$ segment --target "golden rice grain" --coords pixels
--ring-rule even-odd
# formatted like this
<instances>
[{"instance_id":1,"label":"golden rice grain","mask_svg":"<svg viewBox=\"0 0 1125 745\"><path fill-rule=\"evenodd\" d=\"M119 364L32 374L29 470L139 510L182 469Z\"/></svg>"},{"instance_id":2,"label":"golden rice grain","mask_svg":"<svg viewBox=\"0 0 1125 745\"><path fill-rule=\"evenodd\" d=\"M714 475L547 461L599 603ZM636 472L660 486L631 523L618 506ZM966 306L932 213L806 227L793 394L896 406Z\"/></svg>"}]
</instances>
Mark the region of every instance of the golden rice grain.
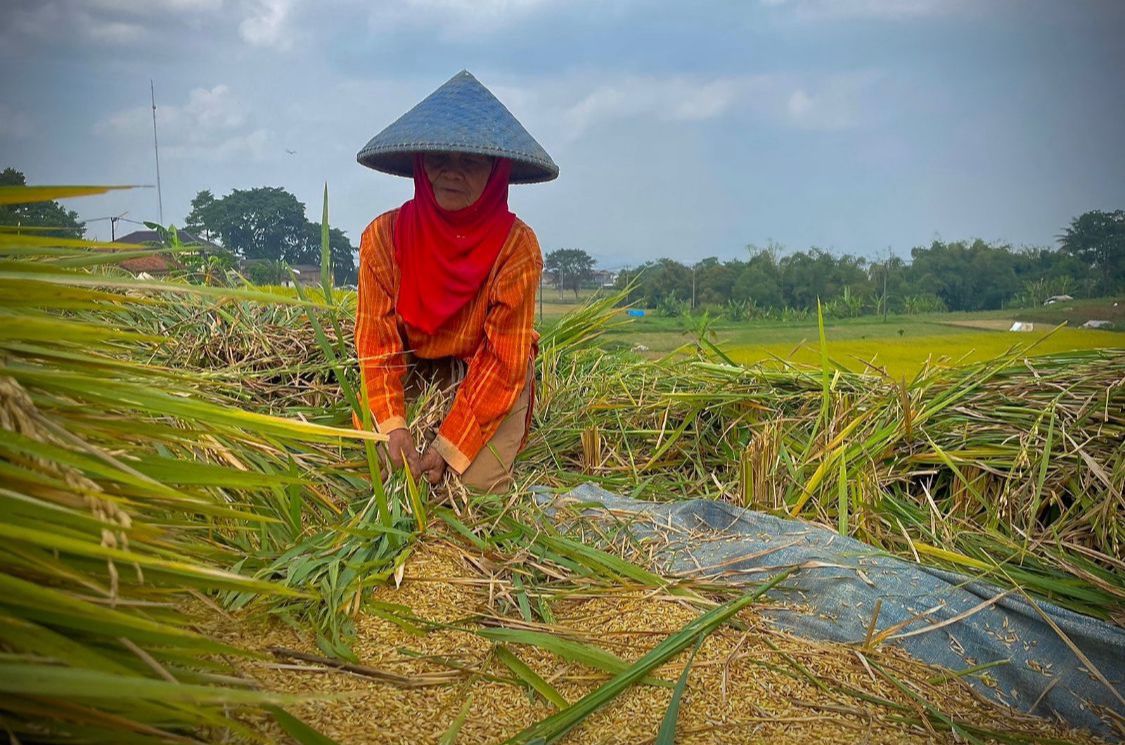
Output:
<instances>
[{"instance_id":1,"label":"golden rice grain","mask_svg":"<svg viewBox=\"0 0 1125 745\"><path fill-rule=\"evenodd\" d=\"M875 675L867 661L876 662L947 714L961 721L1011 733L1097 743L1097 739L1047 721L1020 715L981 699L959 680L933 686L934 669L893 650L874 651L861 658L852 647L798 639L775 630L752 609L738 615L738 627L728 625L707 638L695 657L680 710L677 743L798 742L955 742L953 735L918 724L919 718L842 693L842 685L901 705L916 706L886 679ZM333 697L295 705L290 711L340 743L434 743L446 731L471 693L469 712L457 743L499 742L553 713L554 708L515 683L506 667L490 657L491 643L468 631L441 628L419 636L369 612L358 616L355 651L363 664L403 676L448 673L453 665L495 678L469 677L442 687L400 688L373 679L307 664L247 663L243 671L271 690ZM552 605L560 631L587 640L627 659L636 659L699 614L676 598L637 589L558 600ZM490 582L454 544L429 537L417 545L401 586L376 589L375 600L409 606L420 619L451 624L486 609ZM645 743L653 740L671 698L671 688L646 685L632 687L565 737L565 743ZM245 615L234 625L207 611L202 623L217 636L261 651L277 645L319 655L313 639L280 623ZM511 649L571 703L595 689L607 676L533 647L519 646ZM659 678L675 681L687 659L686 652L656 671ZM802 676L789 661L795 661L819 683ZM489 565L479 555L476 567Z\"/></svg>"}]
</instances>

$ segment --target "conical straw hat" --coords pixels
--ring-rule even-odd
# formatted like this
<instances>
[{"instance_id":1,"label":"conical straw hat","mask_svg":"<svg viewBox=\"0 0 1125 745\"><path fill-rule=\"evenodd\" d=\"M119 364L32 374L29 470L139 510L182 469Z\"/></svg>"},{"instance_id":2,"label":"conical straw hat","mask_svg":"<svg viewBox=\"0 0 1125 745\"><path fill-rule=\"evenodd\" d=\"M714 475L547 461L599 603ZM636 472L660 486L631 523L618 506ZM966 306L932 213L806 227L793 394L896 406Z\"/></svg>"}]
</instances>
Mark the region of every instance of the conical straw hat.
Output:
<instances>
[{"instance_id":1,"label":"conical straw hat","mask_svg":"<svg viewBox=\"0 0 1125 745\"><path fill-rule=\"evenodd\" d=\"M511 183L534 183L552 180L558 176L560 170L547 153L500 101L469 72L463 70L370 140L356 156L360 163L376 170L405 177L413 176L413 154L418 152L451 151L507 158L512 161Z\"/></svg>"}]
</instances>

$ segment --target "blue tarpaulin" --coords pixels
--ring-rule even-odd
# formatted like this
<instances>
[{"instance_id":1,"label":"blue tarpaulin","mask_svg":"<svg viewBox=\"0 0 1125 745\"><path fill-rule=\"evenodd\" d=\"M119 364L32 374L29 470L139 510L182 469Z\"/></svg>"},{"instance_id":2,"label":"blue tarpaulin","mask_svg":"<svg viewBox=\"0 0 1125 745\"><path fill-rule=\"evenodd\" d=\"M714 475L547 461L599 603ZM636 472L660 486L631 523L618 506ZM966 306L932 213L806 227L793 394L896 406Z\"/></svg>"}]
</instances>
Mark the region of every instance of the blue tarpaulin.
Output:
<instances>
[{"instance_id":1,"label":"blue tarpaulin","mask_svg":"<svg viewBox=\"0 0 1125 745\"><path fill-rule=\"evenodd\" d=\"M866 544L804 521L783 519L714 500L647 502L619 496L587 483L562 496L537 495L550 510L566 505L578 507L585 519L610 520L649 546L662 573L735 583L760 581L787 567L800 569L770 595L788 606L763 611L777 626L801 637L847 643L864 643L877 607L876 632L895 628L888 640L919 660L955 671L999 661L988 670L989 685L975 675L966 678L982 695L1022 711L1056 719L1120 741L1125 730L1125 631L1113 625L967 577L898 559Z\"/></svg>"}]
</instances>

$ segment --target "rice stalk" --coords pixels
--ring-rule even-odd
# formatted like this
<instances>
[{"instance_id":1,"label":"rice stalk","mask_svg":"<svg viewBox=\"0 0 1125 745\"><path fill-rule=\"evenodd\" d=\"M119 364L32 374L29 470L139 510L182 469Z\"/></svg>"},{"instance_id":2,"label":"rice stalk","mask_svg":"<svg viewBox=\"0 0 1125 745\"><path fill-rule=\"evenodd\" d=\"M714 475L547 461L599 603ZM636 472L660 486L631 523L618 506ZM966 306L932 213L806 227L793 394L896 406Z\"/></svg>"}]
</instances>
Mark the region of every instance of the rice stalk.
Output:
<instances>
[{"instance_id":1,"label":"rice stalk","mask_svg":"<svg viewBox=\"0 0 1125 745\"><path fill-rule=\"evenodd\" d=\"M235 734L250 743L271 740L239 721L246 712L293 699L258 690L236 673L235 661L249 653L193 631L176 604L196 592L249 594L289 602L313 600L309 589L258 579L238 570L248 550L292 541L309 506L337 507L330 493L346 494L358 485L334 466L348 440L380 440L382 436L235 408L207 379L184 366L154 364L147 350L168 342L155 324L132 322L181 312L175 297L218 303L280 302L310 308L310 304L256 291L132 280L112 267L130 254L72 240L5 234L0 242L0 312L6 316L0 336L0 461L3 547L0 552L0 641L4 654L2 718L11 737L34 741L77 738L88 741L197 741L194 734L209 729ZM59 192L29 189L16 196L27 201Z\"/></svg>"}]
</instances>

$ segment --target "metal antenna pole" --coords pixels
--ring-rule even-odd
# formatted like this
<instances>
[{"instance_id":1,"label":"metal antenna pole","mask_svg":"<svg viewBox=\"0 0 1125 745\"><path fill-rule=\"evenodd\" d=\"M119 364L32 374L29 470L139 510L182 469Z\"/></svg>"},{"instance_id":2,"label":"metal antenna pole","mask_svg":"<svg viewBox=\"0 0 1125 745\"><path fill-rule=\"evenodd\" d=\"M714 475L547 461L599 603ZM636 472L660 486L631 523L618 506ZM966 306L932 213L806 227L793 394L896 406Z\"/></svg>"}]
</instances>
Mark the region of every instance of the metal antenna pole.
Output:
<instances>
[{"instance_id":1,"label":"metal antenna pole","mask_svg":"<svg viewBox=\"0 0 1125 745\"><path fill-rule=\"evenodd\" d=\"M156 108L153 82L150 78L150 91L152 106L153 125L154 137L154 148L156 159L156 169L158 196L159 214L160 224L164 225L162 202L162 196L157 135L156 114Z\"/></svg>"}]
</instances>

